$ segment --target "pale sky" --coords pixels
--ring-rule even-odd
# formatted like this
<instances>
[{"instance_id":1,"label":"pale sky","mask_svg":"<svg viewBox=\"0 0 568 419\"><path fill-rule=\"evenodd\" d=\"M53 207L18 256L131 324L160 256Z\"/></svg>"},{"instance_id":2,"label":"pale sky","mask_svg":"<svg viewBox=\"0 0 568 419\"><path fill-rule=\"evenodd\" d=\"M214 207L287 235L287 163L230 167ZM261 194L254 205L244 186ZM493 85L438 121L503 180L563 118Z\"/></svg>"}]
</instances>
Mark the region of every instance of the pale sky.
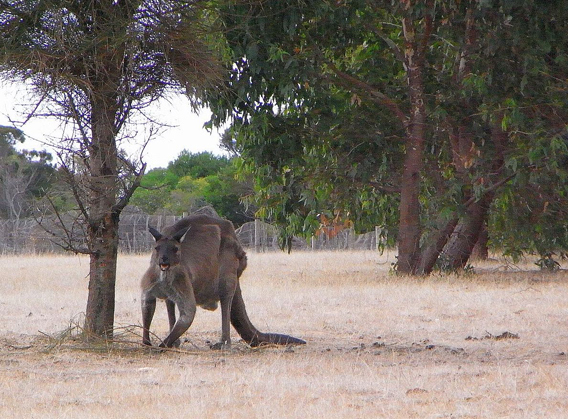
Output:
<instances>
[{"instance_id":1,"label":"pale sky","mask_svg":"<svg viewBox=\"0 0 568 419\"><path fill-rule=\"evenodd\" d=\"M153 105L148 111L154 119L169 126L161 129L159 135L149 143L143 154L143 160L149 165L147 170L158 167L166 167L169 162L176 159L184 149L194 153L208 151L218 155L226 155L218 146L221 132L214 130L210 133L202 126L210 117L209 111L205 109L201 111L199 115L193 113L188 101L182 96L173 96L168 100L163 100ZM51 151L44 143L62 137L63 130L60 126L58 121L41 118L32 118L24 125L15 124L17 128L22 129L28 139L20 148ZM23 86L0 84L0 125L13 126L10 120L21 121L25 118L21 112L24 106L34 103ZM122 145L130 155L139 156L144 137L144 133L141 128L139 134L131 141Z\"/></svg>"}]
</instances>

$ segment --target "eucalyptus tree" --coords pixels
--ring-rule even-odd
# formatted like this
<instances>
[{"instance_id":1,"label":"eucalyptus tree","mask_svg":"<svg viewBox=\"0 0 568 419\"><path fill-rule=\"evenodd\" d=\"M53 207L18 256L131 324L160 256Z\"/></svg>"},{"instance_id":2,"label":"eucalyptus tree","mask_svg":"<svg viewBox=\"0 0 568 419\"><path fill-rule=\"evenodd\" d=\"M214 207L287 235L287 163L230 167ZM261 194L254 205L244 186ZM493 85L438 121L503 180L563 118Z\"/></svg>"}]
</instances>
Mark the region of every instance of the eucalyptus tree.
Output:
<instances>
[{"instance_id":1,"label":"eucalyptus tree","mask_svg":"<svg viewBox=\"0 0 568 419\"><path fill-rule=\"evenodd\" d=\"M55 180L55 170L51 165L52 156L46 152L30 151L24 150L19 152L16 148L16 143L24 143L25 136L22 130L12 127L0 126L0 216L14 221L14 231L17 235L18 221L24 217L30 217L33 213L34 201L45 193Z\"/></svg>"},{"instance_id":2,"label":"eucalyptus tree","mask_svg":"<svg viewBox=\"0 0 568 419\"><path fill-rule=\"evenodd\" d=\"M566 59L566 11L561 2L533 1L373 1L357 0L341 2L281 0L254 7L235 7L227 14L228 40L234 55L232 95L210 100L218 118L234 116L233 132L247 168L256 173L260 212L284 224L284 236L303 232L309 234L325 219L347 220L364 229L377 220L390 239L398 244L398 272L414 274L430 273L436 263L452 268L465 266L499 191L530 186L524 181L558 168L553 155L564 147L558 139L566 123L566 78L563 63ZM534 158L538 153L551 155L545 162ZM557 172L549 178L561 179L563 175Z\"/></svg>"},{"instance_id":3,"label":"eucalyptus tree","mask_svg":"<svg viewBox=\"0 0 568 419\"><path fill-rule=\"evenodd\" d=\"M118 1L24 0L5 1L0 2L0 47L2 51L0 71L4 79L24 81L37 96L37 109L73 127L59 142L61 163L73 190L79 220L86 230L86 245L82 246L70 237L63 245L71 251L86 253L90 256L89 290L85 326L86 333L112 337L114 310L119 216L137 187L145 168L143 161L126 158L119 145L134 132L128 129L134 116L140 116L148 105L172 91L184 92L198 107L204 90L217 85L222 76L220 45L212 31L215 21L214 14L207 9L211 2L197 1L122 0Z\"/></svg>"}]
</instances>

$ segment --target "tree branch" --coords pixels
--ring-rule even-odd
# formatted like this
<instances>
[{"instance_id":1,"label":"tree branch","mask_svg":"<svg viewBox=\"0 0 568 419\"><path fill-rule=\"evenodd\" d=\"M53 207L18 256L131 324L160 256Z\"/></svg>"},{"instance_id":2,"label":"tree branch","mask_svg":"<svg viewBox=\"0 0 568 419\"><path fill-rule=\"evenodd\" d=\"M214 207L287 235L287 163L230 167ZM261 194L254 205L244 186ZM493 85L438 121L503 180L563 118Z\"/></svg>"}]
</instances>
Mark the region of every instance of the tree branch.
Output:
<instances>
[{"instance_id":1,"label":"tree branch","mask_svg":"<svg viewBox=\"0 0 568 419\"><path fill-rule=\"evenodd\" d=\"M46 195L45 197L54 213L57 220L56 225L59 224L60 227L63 234L57 232L48 227L43 217L42 218L34 217L40 228L54 238L49 240L55 245L66 251L70 251L76 254L91 254L92 252L86 247L82 246L80 247L75 245L76 240L73 238L77 236L73 231L73 225L77 225L81 226L84 224L76 217L73 221L71 227L67 226L61 214L58 210L55 204L50 197Z\"/></svg>"},{"instance_id":2,"label":"tree branch","mask_svg":"<svg viewBox=\"0 0 568 419\"><path fill-rule=\"evenodd\" d=\"M494 191L512 179L518 174L514 173L500 180L489 187L483 191L482 195L486 195L486 194ZM464 207L467 207L479 200L474 196L472 196L464 203Z\"/></svg>"},{"instance_id":3,"label":"tree branch","mask_svg":"<svg viewBox=\"0 0 568 419\"><path fill-rule=\"evenodd\" d=\"M342 85L348 89L354 87L364 92L375 102L388 108L399 120L404 128L407 126L408 118L395 101L369 84L356 77L346 73L338 68L331 60L327 59L315 41L308 35L308 37L315 51L316 55L322 62L326 64L331 71L342 80L346 83Z\"/></svg>"},{"instance_id":4,"label":"tree branch","mask_svg":"<svg viewBox=\"0 0 568 419\"><path fill-rule=\"evenodd\" d=\"M65 162L62 155L58 153L58 157L61 162L61 167L67 179L67 183L71 188L72 193L81 213L85 220L89 220L89 215L87 210L83 202L80 192L78 188L78 184L75 179L74 175Z\"/></svg>"},{"instance_id":5,"label":"tree branch","mask_svg":"<svg viewBox=\"0 0 568 419\"><path fill-rule=\"evenodd\" d=\"M405 129L409 120L406 115L401 109L397 103L386 95L367 83L338 69L333 63L327 61L326 64L339 78L347 83L343 86L357 88L367 94L375 102L386 107L399 119L399 120Z\"/></svg>"},{"instance_id":6,"label":"tree branch","mask_svg":"<svg viewBox=\"0 0 568 419\"><path fill-rule=\"evenodd\" d=\"M392 39L390 39L386 33L385 33L375 25L373 25L366 21L364 21L363 24L368 30L374 33L385 42L392 51L398 61L404 63L405 59L404 54ZM367 3L374 7L375 2L371 1Z\"/></svg>"},{"instance_id":7,"label":"tree branch","mask_svg":"<svg viewBox=\"0 0 568 419\"><path fill-rule=\"evenodd\" d=\"M143 163L139 171L135 174L135 178L132 184L127 188L125 188L124 194L117 203L113 206L112 211L116 213L122 211L127 205L136 189L140 186L141 180L145 172L146 167L146 163ZM130 162L123 160L125 163L130 164Z\"/></svg>"}]
</instances>

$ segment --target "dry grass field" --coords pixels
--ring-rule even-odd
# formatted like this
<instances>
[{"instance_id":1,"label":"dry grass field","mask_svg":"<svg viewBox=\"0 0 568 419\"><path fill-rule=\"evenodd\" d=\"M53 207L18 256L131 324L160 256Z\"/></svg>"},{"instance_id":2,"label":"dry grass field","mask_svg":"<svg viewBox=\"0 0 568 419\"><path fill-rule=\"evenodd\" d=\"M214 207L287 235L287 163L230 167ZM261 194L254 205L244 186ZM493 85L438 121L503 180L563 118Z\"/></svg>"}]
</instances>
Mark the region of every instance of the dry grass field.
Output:
<instances>
[{"instance_id":1,"label":"dry grass field","mask_svg":"<svg viewBox=\"0 0 568 419\"><path fill-rule=\"evenodd\" d=\"M116 304L116 343L87 345L76 338L86 304L88 260L82 257L38 256L0 257L0 315L0 418L270 418L568 418L568 273L542 273L531 263L512 267L499 260L477 266L475 275L435 276L426 279L402 278L388 274L394 256L367 252L323 253L249 254L249 267L242 278L243 293L251 319L260 330L289 333L309 341L306 346L290 348L275 347L251 349L239 342L229 351L211 351L206 342L219 339L221 313L199 310L180 351L156 352L140 347L139 279L148 264L149 256L120 256ZM152 330L161 338L168 332L164 303L160 303Z\"/></svg>"}]
</instances>

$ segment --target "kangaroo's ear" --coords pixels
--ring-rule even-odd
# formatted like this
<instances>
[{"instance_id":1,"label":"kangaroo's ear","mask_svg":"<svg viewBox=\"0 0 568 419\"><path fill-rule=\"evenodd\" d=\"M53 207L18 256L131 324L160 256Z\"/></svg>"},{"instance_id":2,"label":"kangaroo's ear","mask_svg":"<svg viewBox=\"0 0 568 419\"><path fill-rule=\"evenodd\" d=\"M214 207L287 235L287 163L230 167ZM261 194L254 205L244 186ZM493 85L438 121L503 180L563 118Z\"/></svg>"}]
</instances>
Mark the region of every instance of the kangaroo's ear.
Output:
<instances>
[{"instance_id":1,"label":"kangaroo's ear","mask_svg":"<svg viewBox=\"0 0 568 419\"><path fill-rule=\"evenodd\" d=\"M157 241L161 239L163 237L161 233L160 233L154 228L150 226L149 229L149 231L155 239Z\"/></svg>"},{"instance_id":2,"label":"kangaroo's ear","mask_svg":"<svg viewBox=\"0 0 568 419\"><path fill-rule=\"evenodd\" d=\"M184 228L180 230L173 235L173 239L181 243L183 242L186 236L191 227L191 226L186 227L188 228Z\"/></svg>"}]
</instances>

